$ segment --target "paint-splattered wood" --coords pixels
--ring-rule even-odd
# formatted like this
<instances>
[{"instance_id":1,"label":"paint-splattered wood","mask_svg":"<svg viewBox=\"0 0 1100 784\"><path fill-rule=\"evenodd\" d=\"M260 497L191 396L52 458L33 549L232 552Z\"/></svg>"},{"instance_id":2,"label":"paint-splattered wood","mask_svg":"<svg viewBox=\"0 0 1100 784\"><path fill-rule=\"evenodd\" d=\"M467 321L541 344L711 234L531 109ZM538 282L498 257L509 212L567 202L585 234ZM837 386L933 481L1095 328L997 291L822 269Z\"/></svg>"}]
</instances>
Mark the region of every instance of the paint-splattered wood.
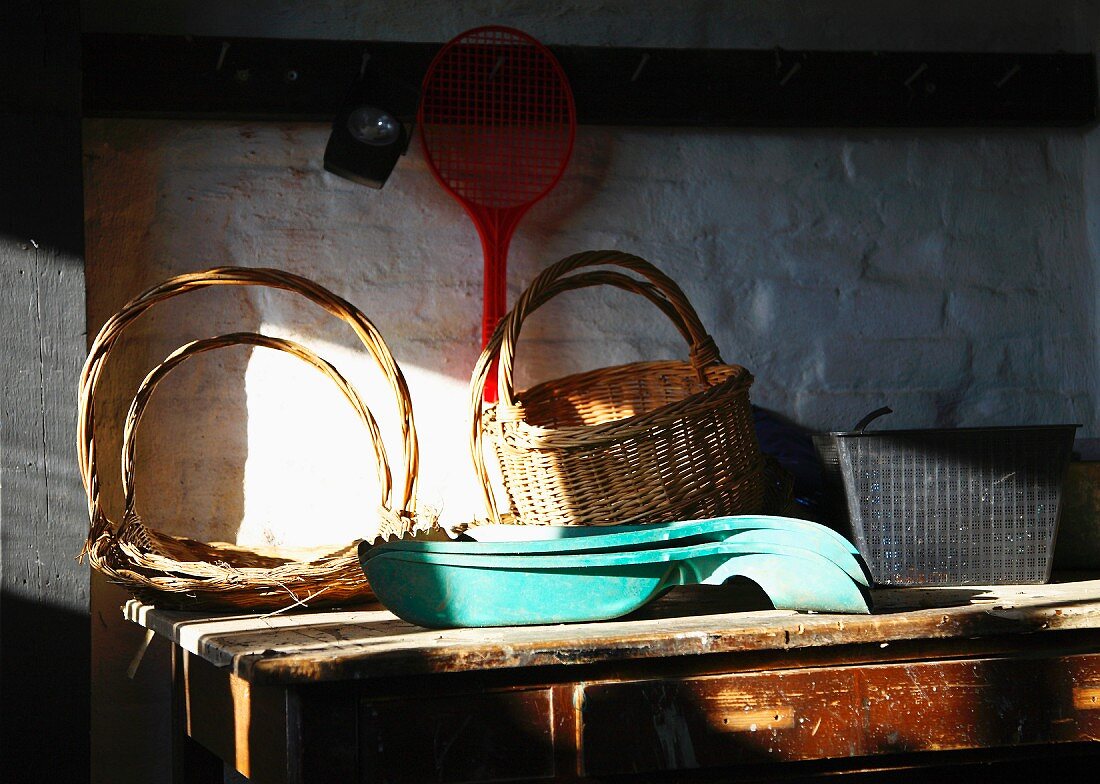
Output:
<instances>
[{"instance_id":1,"label":"paint-splattered wood","mask_svg":"<svg viewBox=\"0 0 1100 784\"><path fill-rule=\"evenodd\" d=\"M904 753L1006 748L1027 745L1094 741L1100 731L1100 701L1093 699L1100 681L1100 653L1070 656L987 658L804 669L578 685L583 694L578 710L580 775L596 776L703 768L770 762L857 758ZM623 716L631 716L631 732L622 732Z\"/></svg>"},{"instance_id":2,"label":"paint-splattered wood","mask_svg":"<svg viewBox=\"0 0 1100 784\"><path fill-rule=\"evenodd\" d=\"M868 616L828 615L769 610L740 611L747 597L728 591L675 593L651 606L645 615L601 623L485 629L430 630L412 626L381 609L260 616L229 615L217 616L161 611L131 600L124 609L126 616L216 665L229 667L234 674L255 682L298 683L537 666L621 662L694 654L772 651L908 641L989 638L1056 630L1100 629L1100 579L1081 579L1047 585L874 590L875 614Z\"/></svg>"},{"instance_id":3,"label":"paint-splattered wood","mask_svg":"<svg viewBox=\"0 0 1100 784\"><path fill-rule=\"evenodd\" d=\"M392 698L375 698L365 683L357 688L362 697L356 721L363 770L378 780L399 783L572 779L691 770L733 769L782 763L850 759L850 768L871 767L870 759L937 752L1015 749L1021 746L1090 742L1100 731L1100 701L1094 697L1100 680L1100 653L1065 656L982 658L860 666L821 667L689 677L667 676L640 680L613 679ZM782 767L772 767L748 780L788 780ZM917 779L921 781L975 780L966 776ZM1023 780L985 777L977 780Z\"/></svg>"}]
</instances>

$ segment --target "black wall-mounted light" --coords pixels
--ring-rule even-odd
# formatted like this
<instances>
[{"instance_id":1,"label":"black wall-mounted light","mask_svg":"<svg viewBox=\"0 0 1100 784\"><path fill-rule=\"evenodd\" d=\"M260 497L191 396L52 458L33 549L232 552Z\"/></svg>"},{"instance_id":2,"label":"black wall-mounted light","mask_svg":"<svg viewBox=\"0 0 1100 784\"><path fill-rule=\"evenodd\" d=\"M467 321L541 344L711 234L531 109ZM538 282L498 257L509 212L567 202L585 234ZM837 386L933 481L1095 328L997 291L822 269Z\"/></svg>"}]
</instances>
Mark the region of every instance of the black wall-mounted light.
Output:
<instances>
[{"instance_id":1,"label":"black wall-mounted light","mask_svg":"<svg viewBox=\"0 0 1100 784\"><path fill-rule=\"evenodd\" d=\"M382 188L399 159L407 150L411 136L412 120L399 117L387 107L387 97L392 98L396 86L389 84L384 90L375 84L364 67L364 74L354 85L335 120L325 151L323 163L324 169L346 179L376 189Z\"/></svg>"}]
</instances>

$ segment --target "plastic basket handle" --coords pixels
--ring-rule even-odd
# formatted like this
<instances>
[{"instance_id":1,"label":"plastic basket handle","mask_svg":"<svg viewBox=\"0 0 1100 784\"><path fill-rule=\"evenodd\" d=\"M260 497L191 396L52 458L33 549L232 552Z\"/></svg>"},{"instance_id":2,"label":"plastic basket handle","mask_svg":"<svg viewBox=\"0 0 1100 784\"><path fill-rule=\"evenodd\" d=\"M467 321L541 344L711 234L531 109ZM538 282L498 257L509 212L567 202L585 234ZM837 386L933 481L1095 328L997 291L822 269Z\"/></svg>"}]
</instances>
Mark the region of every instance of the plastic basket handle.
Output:
<instances>
[{"instance_id":1,"label":"plastic basket handle","mask_svg":"<svg viewBox=\"0 0 1100 784\"><path fill-rule=\"evenodd\" d=\"M151 371L141 383L129 409L125 422L121 462L125 506L124 525L136 518L135 499L135 458L137 429L153 391L168 373L186 360L203 352L235 345L251 345L279 350L301 359L319 370L332 380L355 409L357 415L369 433L376 458L382 510L392 510L392 481L389 464L376 420L356 390L334 366L311 350L295 342L256 333L233 333L190 342L177 349Z\"/></svg>"},{"instance_id":2,"label":"plastic basket handle","mask_svg":"<svg viewBox=\"0 0 1100 784\"><path fill-rule=\"evenodd\" d=\"M596 270L558 278L541 289L527 304L527 315L531 314L555 296L564 292L598 285L610 285L645 297L666 315L684 338L690 344L693 336L679 309L667 298L661 288L647 280L641 280L610 270ZM499 510L492 492L484 455L482 420L485 408L483 390L489 375L489 369L503 340L508 318L500 322L487 343L474 369L470 387L470 449L475 472L480 485L486 510L490 520L500 522Z\"/></svg>"},{"instance_id":3,"label":"plastic basket handle","mask_svg":"<svg viewBox=\"0 0 1100 784\"><path fill-rule=\"evenodd\" d=\"M255 285L284 290L300 294L349 325L385 375L395 393L399 425L402 433L404 482L399 509L414 513L419 461L418 445L410 396L406 382L383 338L371 321L352 304L311 280L285 271L266 268L221 267L175 276L133 298L106 322L93 342L80 378L78 417L78 458L81 476L88 497L90 525L85 551L98 535L110 530L111 526L101 506L94 434L94 395L108 356L120 336L129 325L155 304L181 294L217 285L243 286Z\"/></svg>"}]
</instances>

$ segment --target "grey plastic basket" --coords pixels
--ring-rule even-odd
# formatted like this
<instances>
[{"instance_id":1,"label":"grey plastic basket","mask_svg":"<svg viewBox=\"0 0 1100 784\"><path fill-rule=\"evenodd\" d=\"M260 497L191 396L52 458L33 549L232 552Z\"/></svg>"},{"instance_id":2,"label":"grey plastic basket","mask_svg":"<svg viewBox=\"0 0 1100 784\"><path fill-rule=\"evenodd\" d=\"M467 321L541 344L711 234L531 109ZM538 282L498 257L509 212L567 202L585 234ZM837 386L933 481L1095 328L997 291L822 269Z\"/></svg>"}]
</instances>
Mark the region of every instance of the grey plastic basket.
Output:
<instances>
[{"instance_id":1,"label":"grey plastic basket","mask_svg":"<svg viewBox=\"0 0 1100 784\"><path fill-rule=\"evenodd\" d=\"M875 583L891 585L937 584L942 585L1037 583L1049 581L1060 510L1063 483L1077 425L840 432L817 435L813 440L824 465L827 513L848 523L848 533L866 562Z\"/></svg>"}]
</instances>

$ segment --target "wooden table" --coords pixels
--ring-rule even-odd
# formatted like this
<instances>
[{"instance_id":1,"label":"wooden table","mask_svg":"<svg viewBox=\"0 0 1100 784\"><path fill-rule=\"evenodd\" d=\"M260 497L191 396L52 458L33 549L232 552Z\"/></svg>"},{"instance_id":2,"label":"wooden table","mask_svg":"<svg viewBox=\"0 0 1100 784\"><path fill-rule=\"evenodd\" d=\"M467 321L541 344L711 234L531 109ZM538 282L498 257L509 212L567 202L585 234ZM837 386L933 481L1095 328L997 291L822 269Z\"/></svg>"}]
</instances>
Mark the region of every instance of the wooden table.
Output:
<instances>
[{"instance_id":1,"label":"wooden table","mask_svg":"<svg viewBox=\"0 0 1100 784\"><path fill-rule=\"evenodd\" d=\"M961 772L968 781L1029 771L1041 782L1059 765L1068 776L1095 770L1100 754L1100 578L1094 574L1049 585L924 589L875 589L872 616L819 615L772 610L751 586L675 592L630 619L595 624L439 631L410 626L381 609L260 616L216 616L160 611L131 600L125 616L173 641L177 728L176 773L179 782L220 781L222 759L257 782L477 782L607 778L632 773L648 781L718 781L813 777L848 769L877 782L931 764L937 782Z\"/></svg>"}]
</instances>

